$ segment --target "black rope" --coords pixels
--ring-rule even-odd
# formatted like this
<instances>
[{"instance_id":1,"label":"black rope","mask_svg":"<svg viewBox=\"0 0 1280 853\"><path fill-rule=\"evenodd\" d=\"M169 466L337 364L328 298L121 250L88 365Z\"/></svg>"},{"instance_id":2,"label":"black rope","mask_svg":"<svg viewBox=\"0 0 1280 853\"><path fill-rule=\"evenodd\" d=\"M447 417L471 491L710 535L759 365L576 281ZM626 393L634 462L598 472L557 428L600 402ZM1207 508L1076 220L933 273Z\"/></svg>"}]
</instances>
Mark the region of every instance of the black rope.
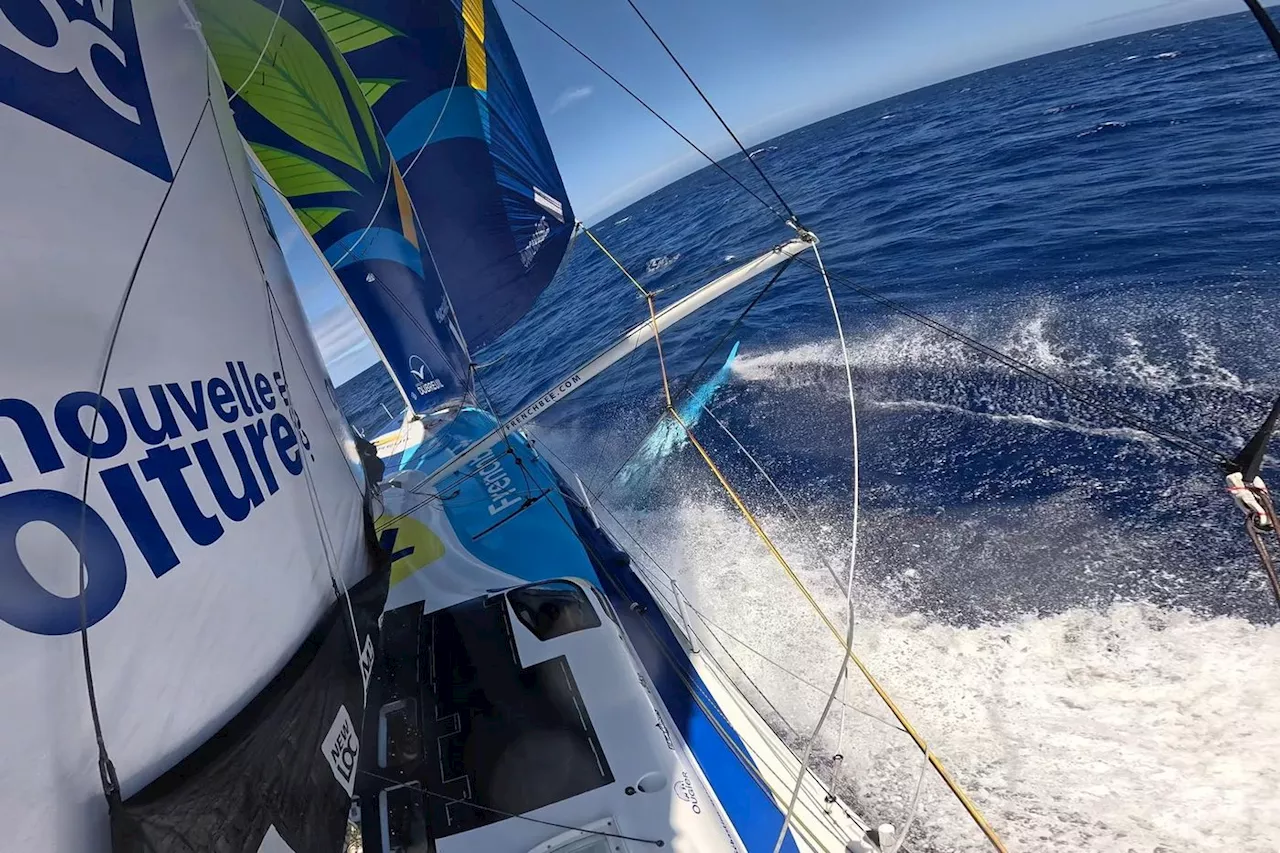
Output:
<instances>
[{"instance_id":1,"label":"black rope","mask_svg":"<svg viewBox=\"0 0 1280 853\"><path fill-rule=\"evenodd\" d=\"M206 98L200 114L158 207L142 244L121 298L108 342L97 392L91 425L88 432L89 446L84 449L86 460L82 485L78 561L78 593L80 617L79 630L88 701L98 754L98 767L104 794L112 810L120 804L120 790L116 771L107 751L97 701L90 654L86 592L87 582L84 558L84 541L86 533L89 485L94 451L93 438L99 422L109 368L122 325L125 311L138 277L143 260L182 168L211 105L209 90L207 85Z\"/></svg>"},{"instance_id":2,"label":"black rope","mask_svg":"<svg viewBox=\"0 0 1280 853\"><path fill-rule=\"evenodd\" d=\"M686 143L711 164L782 221L787 222L787 216L759 195L696 144L638 95L591 57L528 8L519 0L510 0L514 5L593 66Z\"/></svg>"},{"instance_id":3,"label":"black rope","mask_svg":"<svg viewBox=\"0 0 1280 853\"><path fill-rule=\"evenodd\" d=\"M443 800L450 805L461 805L501 816L505 818L515 818L559 829L580 832L587 834L636 842L655 846L660 848L666 846L662 839L652 839L609 832L539 819L526 814L510 812L484 805L471 800L454 798L431 790L418 780L405 781L386 776L367 770L358 770L360 774L386 782L417 790L428 796Z\"/></svg>"},{"instance_id":4,"label":"black rope","mask_svg":"<svg viewBox=\"0 0 1280 853\"><path fill-rule=\"evenodd\" d=\"M831 280L847 290L870 300L919 323L960 344L978 352L1029 378L1057 388L1084 405L1106 414L1123 424L1148 435L1174 448L1220 468L1228 467L1232 462L1226 455L1190 437L1107 403L1082 387L1062 379L980 341L936 319L828 270ZM804 258L796 258L817 271L817 265Z\"/></svg>"},{"instance_id":5,"label":"black rope","mask_svg":"<svg viewBox=\"0 0 1280 853\"><path fill-rule=\"evenodd\" d=\"M757 172L785 210L794 224L800 224L796 214L756 161L748 153L745 147L733 130L698 84L637 6L633 0L627 0L628 4L681 72L738 147L740 151Z\"/></svg>"},{"instance_id":6,"label":"black rope","mask_svg":"<svg viewBox=\"0 0 1280 853\"><path fill-rule=\"evenodd\" d=\"M1264 509L1261 517L1250 512L1245 522L1246 531L1257 552L1263 569L1267 576L1278 606L1280 606L1280 580L1264 538L1267 533L1276 534L1274 506L1266 489L1245 485Z\"/></svg>"},{"instance_id":7,"label":"black rope","mask_svg":"<svg viewBox=\"0 0 1280 853\"><path fill-rule=\"evenodd\" d=\"M1243 0L1266 35L1274 51L1280 56L1280 32L1267 11L1258 0Z\"/></svg>"}]
</instances>

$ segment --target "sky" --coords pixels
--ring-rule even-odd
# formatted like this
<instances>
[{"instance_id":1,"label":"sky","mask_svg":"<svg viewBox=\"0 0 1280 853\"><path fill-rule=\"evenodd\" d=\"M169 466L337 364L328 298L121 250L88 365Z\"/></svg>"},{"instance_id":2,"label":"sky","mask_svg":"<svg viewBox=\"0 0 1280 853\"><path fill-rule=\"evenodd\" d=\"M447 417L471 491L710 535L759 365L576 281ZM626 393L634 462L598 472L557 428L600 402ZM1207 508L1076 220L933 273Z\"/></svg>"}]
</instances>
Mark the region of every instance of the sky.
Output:
<instances>
[{"instance_id":1,"label":"sky","mask_svg":"<svg viewBox=\"0 0 1280 853\"><path fill-rule=\"evenodd\" d=\"M747 147L823 118L935 82L1034 55L1179 22L1246 10L1241 0L806 0L802 3L773 0L635 0ZM494 0L524 69L578 217L590 224L702 166L706 162L627 95L508 0ZM712 156L729 155L734 145L624 0L522 0L532 10L623 81ZM377 361L364 333L304 236L281 221L285 211L268 199L293 276L335 384L340 384Z\"/></svg>"}]
</instances>

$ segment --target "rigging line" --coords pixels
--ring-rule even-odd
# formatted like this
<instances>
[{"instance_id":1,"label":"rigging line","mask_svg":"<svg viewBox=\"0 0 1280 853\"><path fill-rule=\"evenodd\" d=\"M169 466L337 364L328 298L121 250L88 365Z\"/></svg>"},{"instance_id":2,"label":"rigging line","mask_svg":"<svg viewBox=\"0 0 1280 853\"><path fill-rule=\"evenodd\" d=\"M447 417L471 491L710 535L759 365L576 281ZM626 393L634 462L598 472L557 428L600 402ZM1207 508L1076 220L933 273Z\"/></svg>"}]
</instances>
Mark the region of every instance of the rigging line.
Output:
<instances>
[{"instance_id":1,"label":"rigging line","mask_svg":"<svg viewBox=\"0 0 1280 853\"><path fill-rule=\"evenodd\" d=\"M1003 853L1007 850L978 808L954 779L895 703L891 697L849 645L845 644L839 630L792 568L752 513L728 481L697 438L683 421L675 414L690 441L735 505L784 571L789 580L795 585L859 671L920 749L928 753L931 763L941 778L997 850Z\"/></svg>"},{"instance_id":2,"label":"rigging line","mask_svg":"<svg viewBox=\"0 0 1280 853\"><path fill-rule=\"evenodd\" d=\"M1263 535L1268 532L1274 532L1275 517L1274 508L1268 492L1265 488L1257 488L1249 487L1262 506L1267 518L1271 520L1273 526L1268 529L1259 528L1255 515L1248 516L1245 521L1246 531L1258 554L1263 569L1267 576L1278 605L1280 605L1280 581L1273 561Z\"/></svg>"},{"instance_id":3,"label":"rigging line","mask_svg":"<svg viewBox=\"0 0 1280 853\"><path fill-rule=\"evenodd\" d=\"M453 91L457 84L458 77L465 51L466 38L462 38L459 54L449 89L447 93L439 114L436 120L423 143L411 161L401 174L402 178L406 177L414 166L433 137L447 111Z\"/></svg>"},{"instance_id":4,"label":"rigging line","mask_svg":"<svg viewBox=\"0 0 1280 853\"><path fill-rule=\"evenodd\" d=\"M699 688L691 683L681 670L679 664L666 648L664 643L657 636L650 625L645 621L645 628L658 643L658 648L680 678L694 699L706 713L721 736L730 746L747 771L762 791L772 798L773 794L754 765L753 760L738 751L730 737L711 716L701 697L700 693L707 688ZM656 569L666 577L668 581L672 580L672 576L648 550L644 545L616 516L604 502L600 500L599 504L614 522L640 550L648 559ZM805 681L771 660L731 633L716 624L717 629L722 631L747 649L767 662L788 672L799 682L822 693L824 689ZM770 707L774 710L794 734L794 730L789 723L777 710L727 649L721 640L712 633L716 643L726 650L726 653ZM604 565L594 547L579 534L576 528L569 520L564 518L558 507L551 503L557 514L591 556ZM879 717L855 706L851 706L853 710L875 721L897 730L906 732L902 728ZM813 831L800 820L792 820L793 826L812 839L814 835ZM709 626L714 625L706 616L689 602L686 596L685 601L700 619ZM819 790L829 797L834 792L826 788L820 779L815 774L813 778ZM808 796L814 808L814 814L819 816L823 809L810 793ZM716 669L728 678L728 674L720 663L712 656L708 656ZM670 603L669 599L655 587L650 588L650 592L659 598ZM572 470L554 450L547 445L547 450L569 470ZM634 565L647 577L653 577L638 560ZM714 697L707 690L707 697L711 702L716 703ZM839 835L843 830L838 828L833 830ZM794 756L794 751L787 747L788 751Z\"/></svg>"},{"instance_id":5,"label":"rigging line","mask_svg":"<svg viewBox=\"0 0 1280 853\"><path fill-rule=\"evenodd\" d=\"M1276 53L1280 57L1280 33L1271 17L1259 0L1243 0L1263 30Z\"/></svg>"},{"instance_id":6,"label":"rigging line","mask_svg":"<svg viewBox=\"0 0 1280 853\"><path fill-rule=\"evenodd\" d=\"M792 222L799 225L797 215L759 165L748 153L743 144L727 122L685 67L675 55L665 41L635 4L634 0L625 0L693 88L737 146L740 151L754 168L788 214Z\"/></svg>"},{"instance_id":7,"label":"rigging line","mask_svg":"<svg viewBox=\"0 0 1280 853\"><path fill-rule=\"evenodd\" d=\"M747 316L765 296L786 270L795 258L791 256L782 262L766 284L753 298L716 342L707 351L699 365L690 374L675 397L679 398L689 393L695 380L710 359L730 337L745 320Z\"/></svg>"},{"instance_id":8,"label":"rigging line","mask_svg":"<svg viewBox=\"0 0 1280 853\"><path fill-rule=\"evenodd\" d=\"M528 8L519 0L510 0L513 4L599 71L686 143L713 166L729 178L781 221L786 222L788 218L780 211L725 168L722 164L714 159L633 91L591 57Z\"/></svg>"},{"instance_id":9,"label":"rigging line","mask_svg":"<svg viewBox=\"0 0 1280 853\"><path fill-rule=\"evenodd\" d=\"M860 493L859 447L856 402L852 377L852 369L844 330L829 278L819 252L816 237L810 245L821 273L839 339L845 369L851 420L852 502L852 516L849 566L845 595L847 618L844 642L846 648L852 648L855 621L852 597L857 555ZM785 814L781 831L775 843L774 853L779 853L786 837L786 829L792 817L803 782L812 750L848 671L849 656L842 656L841 664L832 687L801 758L801 767Z\"/></svg>"},{"instance_id":10,"label":"rigging line","mask_svg":"<svg viewBox=\"0 0 1280 853\"><path fill-rule=\"evenodd\" d=\"M980 341L926 314L922 313L838 274L831 273L832 281L855 293L919 323L960 344L978 352L1029 378L1054 386L1079 402L1109 415L1124 424L1165 443L1174 448L1221 468L1230 462L1224 454L1185 435L1114 406L1078 385L1058 377ZM798 260L816 270L817 266L798 256Z\"/></svg>"},{"instance_id":11,"label":"rigging line","mask_svg":"<svg viewBox=\"0 0 1280 853\"><path fill-rule=\"evenodd\" d=\"M706 353L697 368L689 375L676 395L679 399L689 395L696 379L710 359L745 320L750 311L758 304L779 278L794 258L790 258L781 264L779 268L767 283L740 313L728 329ZM634 446L630 453L615 469L611 475L605 482L605 487L611 485L621 472L632 461L643 446L648 436L667 415L664 409L650 428ZM594 496L604 493L601 488Z\"/></svg>"},{"instance_id":12,"label":"rigging line","mask_svg":"<svg viewBox=\"0 0 1280 853\"><path fill-rule=\"evenodd\" d=\"M384 207L393 179L393 172L397 167L395 163L388 163L388 173L382 196L369 222L359 236L337 261L329 265L335 272L342 263L361 243L371 228ZM280 196L284 197L282 191ZM286 202L290 201L285 197ZM365 256L361 255L360 260Z\"/></svg>"},{"instance_id":13,"label":"rigging line","mask_svg":"<svg viewBox=\"0 0 1280 853\"><path fill-rule=\"evenodd\" d=\"M826 689L802 678L791 668L779 663L709 617L684 595L685 604L709 628L708 633L725 652L728 657L793 733L798 735L787 720L772 704L768 698L753 681L715 632L719 631L755 656L789 676L798 683L820 693L825 693ZM674 577L618 517L602 498L594 503L605 511L616 527L624 533L640 550L652 565L670 583ZM907 733L904 728L871 712L841 700L842 706L896 731ZM672 603L650 570L637 560L634 565L654 582L650 592L668 603ZM540 445L568 469L568 463L545 441Z\"/></svg>"},{"instance_id":14,"label":"rigging line","mask_svg":"<svg viewBox=\"0 0 1280 853\"><path fill-rule=\"evenodd\" d=\"M171 194L204 120L212 105L211 88L207 81L206 98L191 134L157 208L153 219L143 240L119 303L108 339L98 385L92 420L88 432L89 446L82 450L86 458L81 489L81 509L80 513L77 575L80 623L79 630L88 701L98 754L98 768L104 794L110 807L114 807L120 799L119 781L106 747L93 677L89 640L86 590L85 539L87 530L88 495L94 449L93 439L100 421L107 377L127 307L151 241Z\"/></svg>"},{"instance_id":15,"label":"rigging line","mask_svg":"<svg viewBox=\"0 0 1280 853\"><path fill-rule=\"evenodd\" d=\"M310 448L300 444L298 448L310 505L317 528L328 574L335 597L343 599L349 615L356 658L361 656L359 633L345 580L336 569L337 553L324 521L323 504L316 487L311 466L307 464L307 457L311 455ZM245 231L257 264L267 298L266 303L281 377L287 390L289 383L275 315L279 309L255 239L230 159L223 140L215 109L212 113L220 147ZM321 416L336 441L324 407L312 383L301 354L289 334L290 339L312 392L316 397ZM282 396L281 403L286 407L297 430L305 436L301 424L301 419L291 401ZM344 465L354 482L355 476L348 465ZM364 495L357 482L357 490L363 499Z\"/></svg>"},{"instance_id":16,"label":"rigging line","mask_svg":"<svg viewBox=\"0 0 1280 853\"><path fill-rule=\"evenodd\" d=\"M443 800L450 805L461 805L498 815L505 818L516 818L546 826L598 836L638 842L655 846L660 848L665 846L665 842L660 839L651 839L547 821L523 813L509 812L481 804L471 800L454 798L432 790L417 779L406 781L386 776L361 768L357 773L386 782L392 783L399 787L406 787L416 789L428 796Z\"/></svg>"},{"instance_id":17,"label":"rigging line","mask_svg":"<svg viewBox=\"0 0 1280 853\"><path fill-rule=\"evenodd\" d=\"M769 291L794 259L793 255L785 260L774 273L766 284L744 308L713 346L709 348L700 363L685 381L676 396L681 397L689 393L695 380L710 359L745 320L747 316ZM612 484L621 472L633 459L643 446L648 434L661 423L666 414L664 410L659 416L649 431L645 433L632 449L630 453L615 469L605 483L605 488ZM600 249L648 299L649 294L630 274L623 266L584 225L583 229ZM597 498L603 492L603 488L592 494ZM653 307L650 303L651 316Z\"/></svg>"},{"instance_id":18,"label":"rigging line","mask_svg":"<svg viewBox=\"0 0 1280 853\"><path fill-rule=\"evenodd\" d=\"M806 523L799 512L768 473L763 466L728 427L716 416L708 406L703 406L701 410L709 416L733 442L737 447L771 486L796 523L802 526ZM838 586L841 580L820 548L815 547L815 553ZM810 516L807 521L817 527L817 521Z\"/></svg>"},{"instance_id":19,"label":"rigging line","mask_svg":"<svg viewBox=\"0 0 1280 853\"><path fill-rule=\"evenodd\" d=\"M582 229L592 241L602 252L623 274L645 299L651 300L654 294L644 288L633 276L596 237L590 229L583 225Z\"/></svg>"},{"instance_id":20,"label":"rigging line","mask_svg":"<svg viewBox=\"0 0 1280 853\"><path fill-rule=\"evenodd\" d=\"M720 632L740 645L755 656L786 674L790 675L793 680L819 693L825 693L827 689L798 676L792 668L773 660L733 633L710 619L690 603L690 608L708 627ZM840 703L844 707L896 731L905 733L905 729L898 724L841 699ZM723 647L723 643L717 639L718 643ZM709 631L714 638L715 632Z\"/></svg>"},{"instance_id":21,"label":"rigging line","mask_svg":"<svg viewBox=\"0 0 1280 853\"><path fill-rule=\"evenodd\" d=\"M283 316L267 277L265 266L252 231L233 168L230 162L230 156L223 141L220 125L214 110L213 120L218 132L219 146L223 154L229 177L235 195L246 233L262 278L269 304L268 308L277 345L277 354L281 364L281 376L287 381L274 320L274 311L280 311L282 320ZM300 363L304 366L303 373L315 398L327 428L336 445L345 457L346 453L342 443L325 413L325 406L318 393L305 366L305 362L285 322L286 332ZM346 468L358 492L363 496L363 488L348 464ZM256 174L250 166L250 173Z\"/></svg>"},{"instance_id":22,"label":"rigging line","mask_svg":"<svg viewBox=\"0 0 1280 853\"><path fill-rule=\"evenodd\" d=\"M254 64L242 83L236 88L228 98L228 104L237 98L248 85L260 66L267 52L281 17L286 0L281 0L261 50Z\"/></svg>"},{"instance_id":23,"label":"rigging line","mask_svg":"<svg viewBox=\"0 0 1280 853\"><path fill-rule=\"evenodd\" d=\"M790 668L772 659L749 643L711 619L685 596L685 603L708 628L708 632L725 651L739 669L745 671L714 632L720 632L766 663L789 675L795 681L820 693L825 693L826 689L802 678ZM614 523L644 554L657 571L670 582L673 578L670 572L658 562L638 538L621 521L602 499L596 502ZM860 707L842 701L841 705L889 728L906 733L904 728ZM635 562L636 567L656 582L652 574L641 563ZM652 590L654 594L670 602L658 585ZM561 456L551 451L562 462Z\"/></svg>"},{"instance_id":24,"label":"rigging line","mask_svg":"<svg viewBox=\"0 0 1280 853\"><path fill-rule=\"evenodd\" d=\"M336 570L337 552L328 538L327 526L324 522L321 502L307 458L309 451L300 444L298 449L303 465L304 479L307 486L309 500L320 537L321 546L325 556L328 573L335 596L344 600L352 629L352 640L357 660L361 658L360 636L346 582ZM273 335L282 378L288 388L288 380L275 318L277 307L270 283L264 278L263 282L271 303L269 309ZM290 402L287 408L297 417L294 408Z\"/></svg>"},{"instance_id":25,"label":"rigging line","mask_svg":"<svg viewBox=\"0 0 1280 853\"><path fill-rule=\"evenodd\" d=\"M770 658L751 645L709 618L693 604L687 596L683 596L684 602L707 628L707 633L724 652L728 658L797 740L801 740L800 735L754 680L726 644L715 632L719 631L756 657L788 676L797 683L821 694L826 694L827 689L800 677L793 669ZM850 710L895 731L906 733L900 726L848 702L847 696L838 701L843 711ZM674 613L675 605L662 588L662 584L652 571L638 561L633 564L651 582L650 591L669 605ZM721 673L729 675L712 653L706 656ZM613 513L609 512L610 518L634 540L633 534L626 530ZM660 565L656 565L657 569L670 581L672 576ZM834 775L832 782L827 785L828 790L835 791Z\"/></svg>"},{"instance_id":26,"label":"rigging line","mask_svg":"<svg viewBox=\"0 0 1280 853\"><path fill-rule=\"evenodd\" d=\"M663 387L668 413L672 416L681 427L690 440L703 456L707 463L719 477L719 472L712 462L710 458L694 436L687 424L686 424L675 409L672 398L662 345L660 331L657 320L656 311L654 304L654 296L651 292L645 291L623 266L597 241L595 241L605 253L632 282L641 292L645 294L650 314L650 320L653 328L654 340L656 346L659 366L662 377ZM783 830L774 853L778 853L778 849L786 838L786 832L787 826L793 822L793 816L794 808L806 775L807 754L805 759L801 761L800 773L798 779L796 789L793 793L788 807L787 814L784 820ZM726 490L738 503L739 507L749 520L754 524L754 518L740 501L721 475L720 479ZM976 807L971 807L964 795L962 791L956 790L957 795L974 816L980 826L985 826L985 823L979 814L976 813ZM757 530L776 555L786 568L790 571L790 567L785 562L782 558L780 553L773 547L772 543L764 533L763 529L756 526ZM841 678L842 678L847 667L847 660L842 660L841 673L837 680L837 689ZM829 699L824 714L829 710L831 702L834 701L834 689L832 695ZM848 631L851 636L852 631L852 610L850 607L850 621ZM887 697L883 697L890 706L897 717L897 709L890 703ZM843 646L847 650L851 649L851 644L847 640ZM852 396L851 373L850 376L850 397L852 406ZM914 734L904 720L900 720L909 731ZM943 774L945 780L947 777L939 764L939 772ZM821 789L821 781L815 776L819 786ZM825 619L825 614L818 608L820 614ZM855 422L855 448L856 446L856 420ZM852 584L852 568L851 566L850 584ZM558 515L560 510L557 506L555 509ZM594 236L588 231L587 233L595 240ZM816 607L816 603L810 596L810 599ZM856 486L856 467L855 469L855 488ZM870 680L870 675L864 671L864 672ZM827 623L834 631L834 627ZM848 656L852 656L851 650ZM851 586L849 594L851 597ZM807 595L807 588L804 590Z\"/></svg>"},{"instance_id":27,"label":"rigging line","mask_svg":"<svg viewBox=\"0 0 1280 853\"><path fill-rule=\"evenodd\" d=\"M413 325L426 337L440 355L453 376L461 384L465 384L457 372L451 365L440 344L435 338L434 333L426 329L422 325L393 291L375 275L374 281L382 288L385 293L393 299ZM394 164L389 164L388 179L382 198L369 223L362 232L360 236L334 264L330 265L335 273L338 265L355 250L372 226L385 203L392 176L390 169L395 168ZM292 202L275 186L273 182L260 174L251 167L253 175L274 191L285 203L292 206ZM364 255L358 256L363 261ZM429 245L427 253L430 257ZM327 259L322 258L326 264ZM443 280L441 286L443 292ZM433 268L434 259L432 255Z\"/></svg>"},{"instance_id":28,"label":"rigging line","mask_svg":"<svg viewBox=\"0 0 1280 853\"><path fill-rule=\"evenodd\" d=\"M448 357L433 331L424 326L392 289L382 281L380 277L374 275L374 280L382 289L400 308L404 315L434 348L455 380L461 386L465 386L465 381L451 363ZM443 282L441 282L441 290L443 291Z\"/></svg>"},{"instance_id":29,"label":"rigging line","mask_svg":"<svg viewBox=\"0 0 1280 853\"><path fill-rule=\"evenodd\" d=\"M902 849L918 815L919 801L924 779L929 766L929 754L927 750L923 755L906 821L901 830L897 832L893 846L883 853L897 853Z\"/></svg>"},{"instance_id":30,"label":"rigging line","mask_svg":"<svg viewBox=\"0 0 1280 853\"><path fill-rule=\"evenodd\" d=\"M502 441L507 445L507 452L511 455L525 482L526 491L525 493L526 507L528 502L536 499L533 494L535 489L529 473L521 458L511 443L509 430L495 412L490 395L477 374L473 369L472 374L477 387L484 396L490 413L498 422ZM540 497L546 494L546 491L539 486ZM533 448L529 447L531 453Z\"/></svg>"},{"instance_id":31,"label":"rigging line","mask_svg":"<svg viewBox=\"0 0 1280 853\"><path fill-rule=\"evenodd\" d=\"M718 636L708 631L712 638L774 715L795 739L799 739L799 734L796 730ZM648 579L650 592L665 603L669 613L679 613L679 602L675 601L664 592L658 578L638 561L633 566L641 571L643 577ZM714 654L704 654L703 659L708 660L727 679L732 678ZM698 639L698 635L686 623L685 628L690 640ZM687 596L680 596L687 603ZM704 643L704 653L708 649ZM677 594L674 589L671 594Z\"/></svg>"}]
</instances>

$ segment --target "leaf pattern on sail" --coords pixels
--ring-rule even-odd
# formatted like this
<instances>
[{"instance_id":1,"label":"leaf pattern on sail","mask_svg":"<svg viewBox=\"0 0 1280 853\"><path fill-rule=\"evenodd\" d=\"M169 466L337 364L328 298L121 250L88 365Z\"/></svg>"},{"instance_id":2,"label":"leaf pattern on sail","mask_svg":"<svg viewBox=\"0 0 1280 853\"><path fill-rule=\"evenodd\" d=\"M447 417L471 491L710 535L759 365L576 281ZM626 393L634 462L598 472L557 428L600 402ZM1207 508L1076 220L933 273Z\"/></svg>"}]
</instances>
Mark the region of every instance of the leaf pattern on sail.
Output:
<instances>
[{"instance_id":1,"label":"leaf pattern on sail","mask_svg":"<svg viewBox=\"0 0 1280 853\"><path fill-rule=\"evenodd\" d=\"M317 193L352 191L352 187L345 181L322 166L304 157L266 145L251 143L252 149L281 192L288 198Z\"/></svg>"},{"instance_id":2,"label":"leaf pattern on sail","mask_svg":"<svg viewBox=\"0 0 1280 853\"><path fill-rule=\"evenodd\" d=\"M368 17L334 5L306 0L307 5L330 37L341 53L345 54L403 34L392 27Z\"/></svg>"},{"instance_id":3,"label":"leaf pattern on sail","mask_svg":"<svg viewBox=\"0 0 1280 853\"><path fill-rule=\"evenodd\" d=\"M366 100L371 107L376 106L377 101L393 87L404 80L388 78L386 79L361 79L359 83Z\"/></svg>"},{"instance_id":4,"label":"leaf pattern on sail","mask_svg":"<svg viewBox=\"0 0 1280 853\"><path fill-rule=\"evenodd\" d=\"M306 146L370 175L361 146L337 80L321 55L290 23L252 0L196 0L204 37L226 84L271 123ZM264 56L261 51L274 25L271 47ZM368 108L361 97L357 99L367 115ZM344 61L340 66L350 75Z\"/></svg>"},{"instance_id":5,"label":"leaf pattern on sail","mask_svg":"<svg viewBox=\"0 0 1280 853\"><path fill-rule=\"evenodd\" d=\"M315 235L322 229L340 215L349 211L345 208L323 207L297 208L296 213L301 222L311 235Z\"/></svg>"},{"instance_id":6,"label":"leaf pattern on sail","mask_svg":"<svg viewBox=\"0 0 1280 853\"><path fill-rule=\"evenodd\" d=\"M330 45L333 55L351 99L355 105L362 121L367 138L375 155L375 159L380 166L382 159L382 151L384 144L375 124L369 104L359 83L336 44L330 40Z\"/></svg>"}]
</instances>

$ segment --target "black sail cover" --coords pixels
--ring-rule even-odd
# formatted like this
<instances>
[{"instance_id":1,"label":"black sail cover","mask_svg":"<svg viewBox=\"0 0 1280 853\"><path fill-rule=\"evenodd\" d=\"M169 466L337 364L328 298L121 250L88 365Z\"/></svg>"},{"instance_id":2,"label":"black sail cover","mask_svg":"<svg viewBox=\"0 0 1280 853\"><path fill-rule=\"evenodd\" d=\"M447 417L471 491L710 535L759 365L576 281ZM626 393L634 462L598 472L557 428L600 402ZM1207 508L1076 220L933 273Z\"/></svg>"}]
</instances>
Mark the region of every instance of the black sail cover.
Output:
<instances>
[{"instance_id":1,"label":"black sail cover","mask_svg":"<svg viewBox=\"0 0 1280 853\"><path fill-rule=\"evenodd\" d=\"M117 853L187 851L230 853L291 850L300 853L324 853L343 849L360 744L359 735L368 678L379 643L378 621L386 599L388 573L385 568L350 588L350 608L342 597L335 602L281 672L239 714L189 757L111 811L113 848Z\"/></svg>"}]
</instances>

